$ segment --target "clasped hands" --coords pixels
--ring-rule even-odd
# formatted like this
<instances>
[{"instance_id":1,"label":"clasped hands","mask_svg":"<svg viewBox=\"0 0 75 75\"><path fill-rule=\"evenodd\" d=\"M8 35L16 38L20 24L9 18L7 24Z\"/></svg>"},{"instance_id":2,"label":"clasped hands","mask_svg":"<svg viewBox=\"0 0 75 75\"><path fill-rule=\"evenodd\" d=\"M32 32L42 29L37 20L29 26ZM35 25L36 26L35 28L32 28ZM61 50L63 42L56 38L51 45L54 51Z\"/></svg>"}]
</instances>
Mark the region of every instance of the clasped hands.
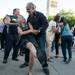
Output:
<instances>
[{"instance_id":1,"label":"clasped hands","mask_svg":"<svg viewBox=\"0 0 75 75\"><path fill-rule=\"evenodd\" d=\"M35 29L30 29L30 32L34 34L34 35L38 35L40 31Z\"/></svg>"}]
</instances>

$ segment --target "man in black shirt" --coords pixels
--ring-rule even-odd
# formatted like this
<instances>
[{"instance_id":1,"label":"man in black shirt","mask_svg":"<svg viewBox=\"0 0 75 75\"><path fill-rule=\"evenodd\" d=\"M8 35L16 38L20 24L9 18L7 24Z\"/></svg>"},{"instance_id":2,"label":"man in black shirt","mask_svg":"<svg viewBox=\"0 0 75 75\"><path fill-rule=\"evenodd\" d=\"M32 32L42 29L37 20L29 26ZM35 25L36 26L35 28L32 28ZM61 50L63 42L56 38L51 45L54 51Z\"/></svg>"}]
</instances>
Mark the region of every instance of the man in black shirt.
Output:
<instances>
[{"instance_id":1,"label":"man in black shirt","mask_svg":"<svg viewBox=\"0 0 75 75\"><path fill-rule=\"evenodd\" d=\"M18 53L18 47L16 45L18 38L17 24L17 16L15 15L16 13L16 8L15 11L13 9L14 14L12 15L8 15L4 18L6 19L4 20L7 27L7 32L6 30L7 34L5 40L5 47L4 54L3 63L5 63L6 65L7 61L7 60L9 56L9 54L12 48L13 48L13 51L12 60L17 61L19 60L17 59ZM5 22L8 22L9 20L11 24Z\"/></svg>"},{"instance_id":2,"label":"man in black shirt","mask_svg":"<svg viewBox=\"0 0 75 75\"><path fill-rule=\"evenodd\" d=\"M49 71L48 67L46 54L45 50L46 38L46 30L48 26L48 22L46 18L42 13L35 11L35 5L32 3L28 3L26 7L27 13L28 11L29 16L27 20L28 23L32 23L31 24L33 27L33 33L38 44L40 49L37 49L37 55L38 59L41 64L43 68L44 73L47 75L49 75ZM37 31L38 29L39 31L40 32Z\"/></svg>"}]
</instances>

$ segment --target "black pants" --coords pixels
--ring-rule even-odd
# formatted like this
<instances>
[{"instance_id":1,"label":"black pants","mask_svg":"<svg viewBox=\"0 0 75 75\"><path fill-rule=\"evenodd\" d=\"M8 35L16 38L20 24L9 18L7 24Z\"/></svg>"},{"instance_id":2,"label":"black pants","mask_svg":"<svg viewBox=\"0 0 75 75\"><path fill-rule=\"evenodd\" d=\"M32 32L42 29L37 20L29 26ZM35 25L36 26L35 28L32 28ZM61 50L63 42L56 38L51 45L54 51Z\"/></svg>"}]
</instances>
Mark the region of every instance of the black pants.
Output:
<instances>
[{"instance_id":1,"label":"black pants","mask_svg":"<svg viewBox=\"0 0 75 75\"><path fill-rule=\"evenodd\" d=\"M18 49L16 45L17 39L18 39L17 34L7 34L6 37L5 41L5 45L4 58L5 59L7 60L10 52L13 47L13 53L12 57L13 59L17 58L18 53Z\"/></svg>"},{"instance_id":2,"label":"black pants","mask_svg":"<svg viewBox=\"0 0 75 75\"><path fill-rule=\"evenodd\" d=\"M59 44L60 34L59 33L55 33L55 40L54 38L55 42L55 47L56 55L60 54L59 53Z\"/></svg>"},{"instance_id":3,"label":"black pants","mask_svg":"<svg viewBox=\"0 0 75 75\"><path fill-rule=\"evenodd\" d=\"M1 49L4 48L4 37L3 33L0 33L0 39Z\"/></svg>"},{"instance_id":4,"label":"black pants","mask_svg":"<svg viewBox=\"0 0 75 75\"><path fill-rule=\"evenodd\" d=\"M29 63L29 50L27 48L25 51L25 62Z\"/></svg>"}]
</instances>

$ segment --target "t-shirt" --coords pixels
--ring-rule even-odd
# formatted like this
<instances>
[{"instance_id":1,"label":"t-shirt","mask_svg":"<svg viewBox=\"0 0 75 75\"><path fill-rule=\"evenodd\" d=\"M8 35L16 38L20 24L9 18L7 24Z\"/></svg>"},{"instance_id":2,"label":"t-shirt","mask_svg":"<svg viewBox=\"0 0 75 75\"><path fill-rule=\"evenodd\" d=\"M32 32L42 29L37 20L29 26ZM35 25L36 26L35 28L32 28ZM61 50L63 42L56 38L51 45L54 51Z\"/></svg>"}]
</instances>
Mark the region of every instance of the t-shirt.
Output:
<instances>
[{"instance_id":1,"label":"t-shirt","mask_svg":"<svg viewBox=\"0 0 75 75\"><path fill-rule=\"evenodd\" d=\"M28 30L29 29L29 25L26 23L24 23L20 25L21 29L24 31Z\"/></svg>"},{"instance_id":2,"label":"t-shirt","mask_svg":"<svg viewBox=\"0 0 75 75\"><path fill-rule=\"evenodd\" d=\"M52 41L53 41L55 33L54 31L53 33L52 27L56 27L56 22L52 20L49 22L49 25L47 29L47 34L46 32L47 36L47 40Z\"/></svg>"},{"instance_id":3,"label":"t-shirt","mask_svg":"<svg viewBox=\"0 0 75 75\"><path fill-rule=\"evenodd\" d=\"M9 25L9 33L14 34L18 33L17 29L17 25L13 24L14 25ZM13 15L9 15L10 19L11 19L11 23L17 23L17 16Z\"/></svg>"},{"instance_id":4,"label":"t-shirt","mask_svg":"<svg viewBox=\"0 0 75 75\"><path fill-rule=\"evenodd\" d=\"M18 17L14 15L9 15L10 19L11 19L11 23L17 23L17 21Z\"/></svg>"},{"instance_id":5,"label":"t-shirt","mask_svg":"<svg viewBox=\"0 0 75 75\"><path fill-rule=\"evenodd\" d=\"M67 24L64 26L63 27L62 31L61 36L72 36L72 33L70 29L68 24Z\"/></svg>"},{"instance_id":6,"label":"t-shirt","mask_svg":"<svg viewBox=\"0 0 75 75\"><path fill-rule=\"evenodd\" d=\"M23 31L25 31L29 29L29 26L26 22L25 24L21 24L20 27L22 30ZM25 39L30 38L32 34L30 33L31 34L22 35L21 38Z\"/></svg>"}]
</instances>

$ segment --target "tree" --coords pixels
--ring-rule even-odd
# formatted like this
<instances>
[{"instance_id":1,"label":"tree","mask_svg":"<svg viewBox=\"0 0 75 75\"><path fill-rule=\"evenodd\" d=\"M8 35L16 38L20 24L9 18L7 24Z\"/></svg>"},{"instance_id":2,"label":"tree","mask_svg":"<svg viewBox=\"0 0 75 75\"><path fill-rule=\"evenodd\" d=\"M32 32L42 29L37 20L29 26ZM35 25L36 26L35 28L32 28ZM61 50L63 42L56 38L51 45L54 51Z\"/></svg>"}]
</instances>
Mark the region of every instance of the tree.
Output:
<instances>
[{"instance_id":1,"label":"tree","mask_svg":"<svg viewBox=\"0 0 75 75\"><path fill-rule=\"evenodd\" d=\"M75 25L75 16L72 10L68 10L68 11L61 10L59 13L60 15L66 18L70 26L71 27Z\"/></svg>"},{"instance_id":2,"label":"tree","mask_svg":"<svg viewBox=\"0 0 75 75\"><path fill-rule=\"evenodd\" d=\"M49 23L52 19L53 21L53 16L48 16L48 21Z\"/></svg>"},{"instance_id":3,"label":"tree","mask_svg":"<svg viewBox=\"0 0 75 75\"><path fill-rule=\"evenodd\" d=\"M3 22L3 18L0 18L0 22Z\"/></svg>"}]
</instances>

